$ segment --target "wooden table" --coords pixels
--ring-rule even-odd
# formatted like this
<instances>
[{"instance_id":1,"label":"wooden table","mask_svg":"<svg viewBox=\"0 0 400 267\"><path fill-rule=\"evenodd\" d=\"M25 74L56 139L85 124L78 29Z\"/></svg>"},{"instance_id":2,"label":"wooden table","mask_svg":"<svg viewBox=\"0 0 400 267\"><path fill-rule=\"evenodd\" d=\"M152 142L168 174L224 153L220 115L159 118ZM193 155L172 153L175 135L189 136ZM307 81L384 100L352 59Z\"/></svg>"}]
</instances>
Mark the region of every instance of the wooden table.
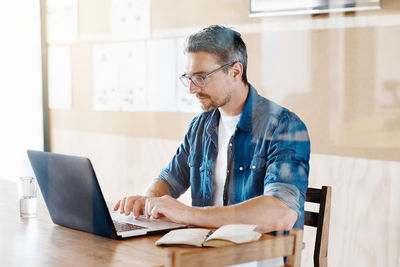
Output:
<instances>
[{"instance_id":1,"label":"wooden table","mask_svg":"<svg viewBox=\"0 0 400 267\"><path fill-rule=\"evenodd\" d=\"M24 219L19 217L19 204L17 194L17 184L12 182L0 179L0 266L7 266L208 266L221 266L267 258L295 254L296 251L301 251L302 231L296 231L292 234L278 237L263 235L259 241L219 248L168 248L155 246L154 243L161 235L132 238L127 240L114 240L67 228L53 224L51 220L44 202L38 191L38 213L36 218ZM291 257L294 267L299 263L299 257Z\"/></svg>"}]
</instances>

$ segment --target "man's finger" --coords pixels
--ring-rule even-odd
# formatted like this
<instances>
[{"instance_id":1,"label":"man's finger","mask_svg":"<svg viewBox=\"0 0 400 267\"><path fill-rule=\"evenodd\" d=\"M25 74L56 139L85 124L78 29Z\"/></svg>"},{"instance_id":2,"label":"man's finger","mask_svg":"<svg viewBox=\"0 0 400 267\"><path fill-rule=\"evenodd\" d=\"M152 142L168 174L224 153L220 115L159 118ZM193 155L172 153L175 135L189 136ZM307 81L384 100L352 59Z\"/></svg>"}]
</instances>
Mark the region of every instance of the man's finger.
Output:
<instances>
[{"instance_id":1,"label":"man's finger","mask_svg":"<svg viewBox=\"0 0 400 267\"><path fill-rule=\"evenodd\" d=\"M136 202L139 197L140 199L140 196L130 196L132 197L128 197L125 203L125 215L129 215L133 208L134 203Z\"/></svg>"},{"instance_id":2,"label":"man's finger","mask_svg":"<svg viewBox=\"0 0 400 267\"><path fill-rule=\"evenodd\" d=\"M143 198L136 200L133 204L133 214L136 219L137 219L142 212L144 208L145 202L145 198Z\"/></svg>"},{"instance_id":3,"label":"man's finger","mask_svg":"<svg viewBox=\"0 0 400 267\"><path fill-rule=\"evenodd\" d=\"M121 200L120 200L114 205L113 210L113 211L117 211L120 205Z\"/></svg>"},{"instance_id":4,"label":"man's finger","mask_svg":"<svg viewBox=\"0 0 400 267\"><path fill-rule=\"evenodd\" d=\"M155 219L156 219L159 217L157 216L158 214L156 206L154 206L151 211L151 217Z\"/></svg>"},{"instance_id":5,"label":"man's finger","mask_svg":"<svg viewBox=\"0 0 400 267\"><path fill-rule=\"evenodd\" d=\"M122 200L122 202L120 206L120 212L122 215L125 211L124 209L125 207L126 198L125 196Z\"/></svg>"},{"instance_id":6,"label":"man's finger","mask_svg":"<svg viewBox=\"0 0 400 267\"><path fill-rule=\"evenodd\" d=\"M146 218L150 218L151 214L150 211L151 213L151 203L150 199L146 199L145 206L145 214Z\"/></svg>"}]
</instances>

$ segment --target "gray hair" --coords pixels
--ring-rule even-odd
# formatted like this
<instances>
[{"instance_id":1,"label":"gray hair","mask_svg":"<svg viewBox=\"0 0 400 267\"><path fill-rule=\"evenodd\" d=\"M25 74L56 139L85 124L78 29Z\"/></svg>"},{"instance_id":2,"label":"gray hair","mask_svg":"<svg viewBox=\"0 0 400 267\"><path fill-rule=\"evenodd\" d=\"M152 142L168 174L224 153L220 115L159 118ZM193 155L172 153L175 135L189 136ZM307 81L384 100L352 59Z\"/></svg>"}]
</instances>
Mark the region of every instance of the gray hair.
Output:
<instances>
[{"instance_id":1,"label":"gray hair","mask_svg":"<svg viewBox=\"0 0 400 267\"><path fill-rule=\"evenodd\" d=\"M227 27L217 25L213 25L203 29L197 33L190 35L186 40L184 52L201 52L199 51L207 52L214 55L218 58L218 63L222 65L235 62L240 62L243 66L242 81L247 85L247 55L246 46L241 37L241 34Z\"/></svg>"}]
</instances>

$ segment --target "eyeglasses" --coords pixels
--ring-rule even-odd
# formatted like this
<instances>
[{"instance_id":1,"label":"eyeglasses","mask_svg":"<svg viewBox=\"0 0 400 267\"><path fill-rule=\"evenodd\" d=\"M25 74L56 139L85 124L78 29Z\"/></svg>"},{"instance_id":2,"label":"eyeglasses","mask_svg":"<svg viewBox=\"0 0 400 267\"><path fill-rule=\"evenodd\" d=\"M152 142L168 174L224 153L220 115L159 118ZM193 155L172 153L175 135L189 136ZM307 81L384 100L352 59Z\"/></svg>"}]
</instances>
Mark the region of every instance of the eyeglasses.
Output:
<instances>
[{"instance_id":1,"label":"eyeglasses","mask_svg":"<svg viewBox=\"0 0 400 267\"><path fill-rule=\"evenodd\" d=\"M234 64L236 62L233 62L226 64L211 72L203 76L199 75L196 75L190 76L186 74L181 75L179 78L182 83L185 87L189 87L191 80L194 84L194 85L200 88L204 88L206 86L206 82L205 80L211 76L219 71L224 69Z\"/></svg>"}]
</instances>

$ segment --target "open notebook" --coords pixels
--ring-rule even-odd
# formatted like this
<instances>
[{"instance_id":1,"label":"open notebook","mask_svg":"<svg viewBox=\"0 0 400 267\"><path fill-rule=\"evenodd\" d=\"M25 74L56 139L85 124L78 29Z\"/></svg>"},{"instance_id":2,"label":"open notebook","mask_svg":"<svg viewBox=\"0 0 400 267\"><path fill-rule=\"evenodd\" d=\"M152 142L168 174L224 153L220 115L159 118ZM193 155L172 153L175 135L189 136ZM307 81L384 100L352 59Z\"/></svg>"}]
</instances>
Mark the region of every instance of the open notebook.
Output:
<instances>
[{"instance_id":1,"label":"open notebook","mask_svg":"<svg viewBox=\"0 0 400 267\"><path fill-rule=\"evenodd\" d=\"M207 229L197 228L180 229L171 231L165 235L160 239L156 241L155 245L170 245L203 247L218 247L233 244L238 244L258 240L262 234L254 231L256 225L236 224L229 224L231 225L226 225L219 228L214 232Z\"/></svg>"}]
</instances>

